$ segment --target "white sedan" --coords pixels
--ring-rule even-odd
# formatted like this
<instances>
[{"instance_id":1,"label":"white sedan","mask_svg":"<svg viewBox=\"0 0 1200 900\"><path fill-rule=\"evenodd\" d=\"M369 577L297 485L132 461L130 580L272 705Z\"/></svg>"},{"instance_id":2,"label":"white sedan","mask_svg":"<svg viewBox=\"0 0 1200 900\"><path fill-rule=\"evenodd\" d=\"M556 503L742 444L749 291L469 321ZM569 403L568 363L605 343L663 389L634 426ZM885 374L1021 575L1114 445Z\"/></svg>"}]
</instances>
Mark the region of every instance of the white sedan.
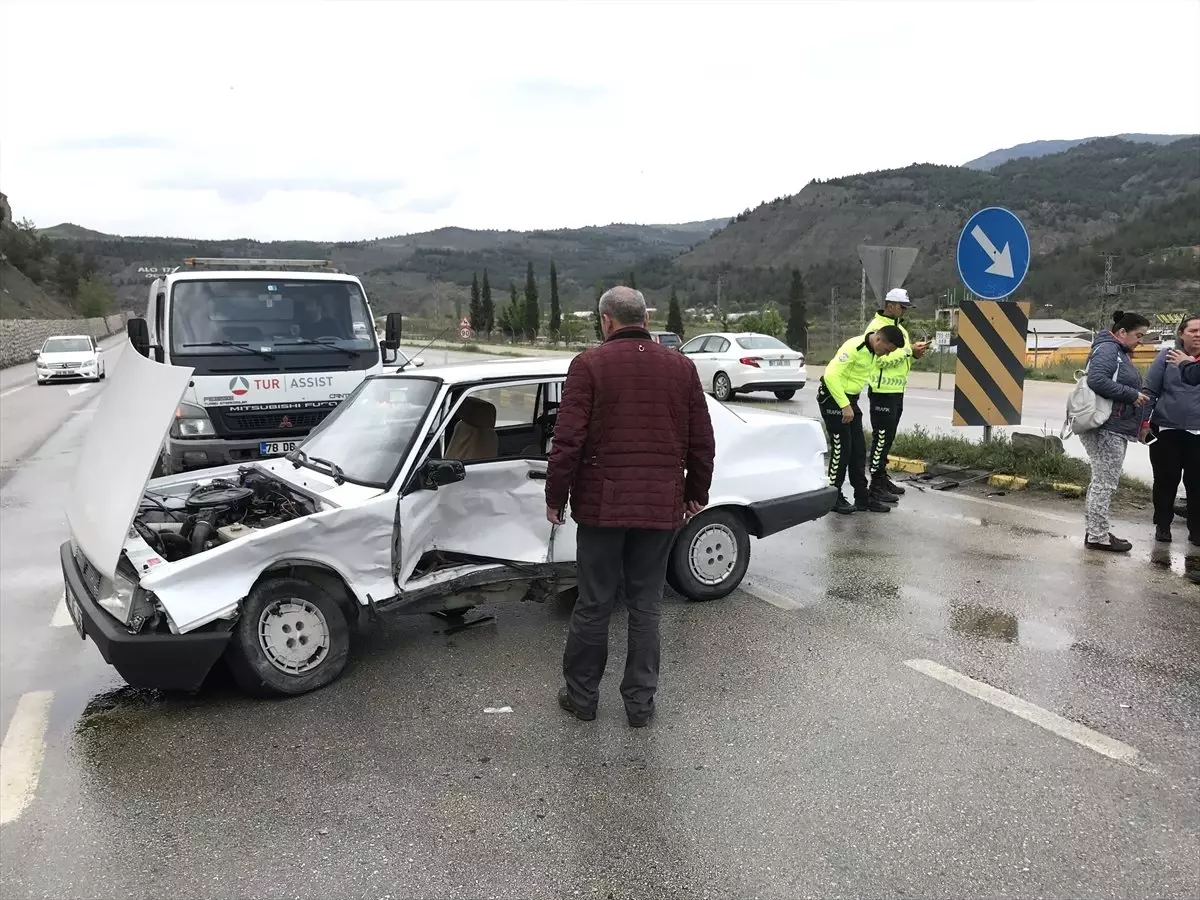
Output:
<instances>
[{"instance_id":1,"label":"white sedan","mask_svg":"<svg viewBox=\"0 0 1200 900\"><path fill-rule=\"evenodd\" d=\"M106 374L103 356L94 338L89 335L62 335L48 338L42 345L35 362L37 385L43 385L55 381L62 381L80 378L98 381L105 378Z\"/></svg>"},{"instance_id":2,"label":"white sedan","mask_svg":"<svg viewBox=\"0 0 1200 900\"><path fill-rule=\"evenodd\" d=\"M570 358L503 359L370 376L287 456L148 480L163 438L193 371L126 352L91 422L67 508L70 538L59 547L68 608L80 636L93 639L104 658L134 687L193 690L223 658L242 686L252 693L294 695L317 689L341 675L354 629L376 623L379 613L436 613L464 625L468 609L503 599L548 599L575 586L576 523L552 527L544 515L547 457ZM826 437L819 421L753 408L736 413L709 399L717 450L709 506L679 531L669 562L668 582L690 600L715 600L735 590L747 570L752 538L766 537L827 515L837 495L825 476Z\"/></svg>"},{"instance_id":3,"label":"white sedan","mask_svg":"<svg viewBox=\"0 0 1200 900\"><path fill-rule=\"evenodd\" d=\"M778 400L788 401L808 382L804 355L778 339L768 335L748 333L709 333L692 338L679 349L693 361L705 388L723 403L739 393L772 392Z\"/></svg>"}]
</instances>

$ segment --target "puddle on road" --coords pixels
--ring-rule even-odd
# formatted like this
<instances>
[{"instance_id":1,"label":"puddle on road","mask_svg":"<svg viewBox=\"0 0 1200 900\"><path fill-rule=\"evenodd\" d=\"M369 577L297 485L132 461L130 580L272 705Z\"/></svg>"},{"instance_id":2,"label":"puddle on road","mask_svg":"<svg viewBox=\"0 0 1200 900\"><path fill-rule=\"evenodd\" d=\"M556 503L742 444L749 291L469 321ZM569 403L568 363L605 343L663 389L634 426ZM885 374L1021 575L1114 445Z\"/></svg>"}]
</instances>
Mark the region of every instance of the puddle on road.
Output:
<instances>
[{"instance_id":1,"label":"puddle on road","mask_svg":"<svg viewBox=\"0 0 1200 900\"><path fill-rule=\"evenodd\" d=\"M968 604L952 604L948 623L951 631L970 637L989 639L1045 651L1062 651L1070 649L1076 644L1074 635L1062 628L1032 619L1019 620L1016 616L996 608L975 606Z\"/></svg>"}]
</instances>

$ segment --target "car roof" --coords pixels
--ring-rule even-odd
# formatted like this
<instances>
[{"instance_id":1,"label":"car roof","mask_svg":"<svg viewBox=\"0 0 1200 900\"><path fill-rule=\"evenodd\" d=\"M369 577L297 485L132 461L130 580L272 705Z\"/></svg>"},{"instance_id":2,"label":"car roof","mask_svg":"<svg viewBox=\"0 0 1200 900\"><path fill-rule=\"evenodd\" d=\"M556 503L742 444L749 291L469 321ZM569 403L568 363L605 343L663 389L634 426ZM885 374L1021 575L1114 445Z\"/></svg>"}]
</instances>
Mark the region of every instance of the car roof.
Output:
<instances>
[{"instance_id":1,"label":"car roof","mask_svg":"<svg viewBox=\"0 0 1200 900\"><path fill-rule=\"evenodd\" d=\"M464 384L497 379L521 379L565 376L573 357L555 355L514 359L510 358L483 360L475 362L434 365L428 363L420 369L407 369L399 376L432 375L442 379L449 384Z\"/></svg>"},{"instance_id":2,"label":"car roof","mask_svg":"<svg viewBox=\"0 0 1200 900\"><path fill-rule=\"evenodd\" d=\"M62 334L60 335L52 335L46 338L46 341L60 339L80 339L91 340L93 336L84 334Z\"/></svg>"}]
</instances>

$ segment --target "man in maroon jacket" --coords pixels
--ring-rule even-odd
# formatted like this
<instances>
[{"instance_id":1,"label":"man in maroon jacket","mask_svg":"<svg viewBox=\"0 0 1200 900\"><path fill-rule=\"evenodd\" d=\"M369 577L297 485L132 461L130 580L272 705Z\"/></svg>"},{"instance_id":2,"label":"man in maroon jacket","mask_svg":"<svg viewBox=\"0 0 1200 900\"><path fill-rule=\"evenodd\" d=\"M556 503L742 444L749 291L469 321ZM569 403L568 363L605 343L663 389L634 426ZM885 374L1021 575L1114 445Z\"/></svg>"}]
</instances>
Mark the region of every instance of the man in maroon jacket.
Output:
<instances>
[{"instance_id":1,"label":"man in maroon jacket","mask_svg":"<svg viewBox=\"0 0 1200 900\"><path fill-rule=\"evenodd\" d=\"M547 519L562 525L569 494L572 514L578 525L577 552L579 595L571 620L563 661L565 685L558 694L559 706L584 720L595 719L599 686L607 661L610 617L622 593L628 610L628 653L621 690L630 726L643 727L653 714L660 664L659 620L666 568L676 531L707 504L716 448L706 398L694 365L686 356L653 341L648 331L648 317L643 294L629 287L615 287L599 298L603 345L579 354L570 365L558 412L546 481Z\"/></svg>"}]
</instances>

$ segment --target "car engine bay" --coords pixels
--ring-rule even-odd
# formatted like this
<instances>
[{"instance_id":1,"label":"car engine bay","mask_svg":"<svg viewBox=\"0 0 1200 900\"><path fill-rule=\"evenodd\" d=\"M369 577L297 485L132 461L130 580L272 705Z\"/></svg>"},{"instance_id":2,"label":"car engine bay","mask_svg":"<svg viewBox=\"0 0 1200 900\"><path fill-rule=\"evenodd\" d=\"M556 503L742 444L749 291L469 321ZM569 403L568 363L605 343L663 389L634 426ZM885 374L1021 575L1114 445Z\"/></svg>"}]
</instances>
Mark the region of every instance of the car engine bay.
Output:
<instances>
[{"instance_id":1,"label":"car engine bay","mask_svg":"<svg viewBox=\"0 0 1200 900\"><path fill-rule=\"evenodd\" d=\"M256 531L314 514L319 508L317 502L269 474L253 467L242 467L236 479L218 478L194 485L185 493L146 491L132 526L149 547L168 561L183 559L252 534Z\"/></svg>"}]
</instances>

